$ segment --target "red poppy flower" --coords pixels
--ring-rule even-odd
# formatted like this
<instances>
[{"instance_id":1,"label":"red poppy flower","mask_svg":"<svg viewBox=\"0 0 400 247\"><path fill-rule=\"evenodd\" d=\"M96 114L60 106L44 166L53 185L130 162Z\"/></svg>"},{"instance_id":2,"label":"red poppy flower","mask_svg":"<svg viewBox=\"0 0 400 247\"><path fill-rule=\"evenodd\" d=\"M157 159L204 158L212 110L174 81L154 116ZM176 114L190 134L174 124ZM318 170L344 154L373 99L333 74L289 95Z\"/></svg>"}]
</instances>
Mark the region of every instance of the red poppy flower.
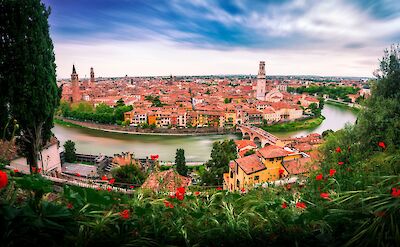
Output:
<instances>
[{"instance_id":1,"label":"red poppy flower","mask_svg":"<svg viewBox=\"0 0 400 247\"><path fill-rule=\"evenodd\" d=\"M185 188L183 187L179 187L179 189L178 187L176 192L180 194L185 194Z\"/></svg>"},{"instance_id":2,"label":"red poppy flower","mask_svg":"<svg viewBox=\"0 0 400 247\"><path fill-rule=\"evenodd\" d=\"M68 209L72 209L73 208L73 204L72 203L68 203L67 206Z\"/></svg>"},{"instance_id":3,"label":"red poppy flower","mask_svg":"<svg viewBox=\"0 0 400 247\"><path fill-rule=\"evenodd\" d=\"M176 197L178 200L182 201L184 198L184 194L177 194Z\"/></svg>"},{"instance_id":4,"label":"red poppy flower","mask_svg":"<svg viewBox=\"0 0 400 247\"><path fill-rule=\"evenodd\" d=\"M379 143L378 141L378 146L382 148L383 149L387 148L386 147L385 143L381 141Z\"/></svg>"},{"instance_id":5,"label":"red poppy flower","mask_svg":"<svg viewBox=\"0 0 400 247\"><path fill-rule=\"evenodd\" d=\"M241 191L242 192L244 193L246 191L245 188L242 188Z\"/></svg>"},{"instance_id":6,"label":"red poppy flower","mask_svg":"<svg viewBox=\"0 0 400 247\"><path fill-rule=\"evenodd\" d=\"M285 202L283 202L281 206L283 209L287 208L287 203Z\"/></svg>"},{"instance_id":7,"label":"red poppy flower","mask_svg":"<svg viewBox=\"0 0 400 247\"><path fill-rule=\"evenodd\" d=\"M95 188L99 191L102 189L99 187Z\"/></svg>"},{"instance_id":8,"label":"red poppy flower","mask_svg":"<svg viewBox=\"0 0 400 247\"><path fill-rule=\"evenodd\" d=\"M164 204L167 208L168 206L169 208L170 202L165 200L164 203Z\"/></svg>"},{"instance_id":9,"label":"red poppy flower","mask_svg":"<svg viewBox=\"0 0 400 247\"><path fill-rule=\"evenodd\" d=\"M13 173L18 173L20 171L17 169L12 170L15 172Z\"/></svg>"},{"instance_id":10,"label":"red poppy flower","mask_svg":"<svg viewBox=\"0 0 400 247\"><path fill-rule=\"evenodd\" d=\"M334 169L330 169L330 174L328 175L332 177L332 175L333 177L336 172L336 170Z\"/></svg>"},{"instance_id":11,"label":"red poppy flower","mask_svg":"<svg viewBox=\"0 0 400 247\"><path fill-rule=\"evenodd\" d=\"M130 214L129 210L126 209L121 212L120 213L121 218L125 219L129 219L130 215Z\"/></svg>"},{"instance_id":12,"label":"red poppy flower","mask_svg":"<svg viewBox=\"0 0 400 247\"><path fill-rule=\"evenodd\" d=\"M174 206L171 202L169 206L170 208L174 208Z\"/></svg>"},{"instance_id":13,"label":"red poppy flower","mask_svg":"<svg viewBox=\"0 0 400 247\"><path fill-rule=\"evenodd\" d=\"M329 193L320 193L320 197L324 199L331 199L329 197Z\"/></svg>"},{"instance_id":14,"label":"red poppy flower","mask_svg":"<svg viewBox=\"0 0 400 247\"><path fill-rule=\"evenodd\" d=\"M107 190L108 191L110 192L112 190L111 187L108 187Z\"/></svg>"},{"instance_id":15,"label":"red poppy flower","mask_svg":"<svg viewBox=\"0 0 400 247\"><path fill-rule=\"evenodd\" d=\"M344 163L345 162L342 161L338 162L338 166L339 164L340 166L344 164Z\"/></svg>"},{"instance_id":16,"label":"red poppy flower","mask_svg":"<svg viewBox=\"0 0 400 247\"><path fill-rule=\"evenodd\" d=\"M104 181L108 180L107 176L105 175L103 175L101 179Z\"/></svg>"},{"instance_id":17,"label":"red poppy flower","mask_svg":"<svg viewBox=\"0 0 400 247\"><path fill-rule=\"evenodd\" d=\"M8 180L7 173L6 173L2 171L0 171L0 189L5 188L8 182Z\"/></svg>"},{"instance_id":18,"label":"red poppy flower","mask_svg":"<svg viewBox=\"0 0 400 247\"><path fill-rule=\"evenodd\" d=\"M76 173L77 178L78 177L80 177L82 176L78 173Z\"/></svg>"},{"instance_id":19,"label":"red poppy flower","mask_svg":"<svg viewBox=\"0 0 400 247\"><path fill-rule=\"evenodd\" d=\"M218 191L222 190L222 187L217 187L216 190L220 190Z\"/></svg>"},{"instance_id":20,"label":"red poppy flower","mask_svg":"<svg viewBox=\"0 0 400 247\"><path fill-rule=\"evenodd\" d=\"M37 172L40 173L42 170L42 168L38 168Z\"/></svg>"},{"instance_id":21,"label":"red poppy flower","mask_svg":"<svg viewBox=\"0 0 400 247\"><path fill-rule=\"evenodd\" d=\"M400 189L398 188L392 188L392 192L391 193L392 197L400 197Z\"/></svg>"},{"instance_id":22,"label":"red poppy flower","mask_svg":"<svg viewBox=\"0 0 400 247\"><path fill-rule=\"evenodd\" d=\"M284 171L283 169L279 169L279 175L281 175L285 172Z\"/></svg>"},{"instance_id":23,"label":"red poppy flower","mask_svg":"<svg viewBox=\"0 0 400 247\"><path fill-rule=\"evenodd\" d=\"M170 195L169 197L172 199L176 198L175 197L175 195Z\"/></svg>"},{"instance_id":24,"label":"red poppy flower","mask_svg":"<svg viewBox=\"0 0 400 247\"><path fill-rule=\"evenodd\" d=\"M197 191L194 193L196 196L200 195L200 193L201 192Z\"/></svg>"},{"instance_id":25,"label":"red poppy flower","mask_svg":"<svg viewBox=\"0 0 400 247\"><path fill-rule=\"evenodd\" d=\"M318 174L316 177L316 180L319 181L323 179L323 175L322 174Z\"/></svg>"},{"instance_id":26,"label":"red poppy flower","mask_svg":"<svg viewBox=\"0 0 400 247\"><path fill-rule=\"evenodd\" d=\"M132 185L131 184L129 188L131 189L133 189L136 188Z\"/></svg>"},{"instance_id":27,"label":"red poppy flower","mask_svg":"<svg viewBox=\"0 0 400 247\"><path fill-rule=\"evenodd\" d=\"M303 202L297 202L296 204L296 208L300 208L305 209L307 207L305 203Z\"/></svg>"},{"instance_id":28,"label":"red poppy flower","mask_svg":"<svg viewBox=\"0 0 400 247\"><path fill-rule=\"evenodd\" d=\"M341 153L341 148L339 147L337 147L336 150L337 153Z\"/></svg>"},{"instance_id":29,"label":"red poppy flower","mask_svg":"<svg viewBox=\"0 0 400 247\"><path fill-rule=\"evenodd\" d=\"M113 178L109 180L109 184L111 184L111 185L115 183L115 179Z\"/></svg>"},{"instance_id":30,"label":"red poppy flower","mask_svg":"<svg viewBox=\"0 0 400 247\"><path fill-rule=\"evenodd\" d=\"M35 173L36 171L36 167L32 167L32 172Z\"/></svg>"}]
</instances>

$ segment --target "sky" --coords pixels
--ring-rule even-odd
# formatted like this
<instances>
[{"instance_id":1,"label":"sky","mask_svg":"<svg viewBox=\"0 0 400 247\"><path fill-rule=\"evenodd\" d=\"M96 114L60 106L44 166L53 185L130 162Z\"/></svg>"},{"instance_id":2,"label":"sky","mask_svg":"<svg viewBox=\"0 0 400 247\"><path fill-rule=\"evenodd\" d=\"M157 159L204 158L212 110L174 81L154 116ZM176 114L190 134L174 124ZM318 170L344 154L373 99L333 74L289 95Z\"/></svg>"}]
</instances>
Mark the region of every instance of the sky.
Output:
<instances>
[{"instance_id":1,"label":"sky","mask_svg":"<svg viewBox=\"0 0 400 247\"><path fill-rule=\"evenodd\" d=\"M400 41L400 5L397 0L189 0L42 0L45 5L51 7L51 14L49 20L50 32L55 48L58 78L69 78L74 64L80 77L90 76L90 67L94 67L96 76L154 76L189 75L257 74L259 61L266 61L266 75L304 75L372 77L385 48Z\"/></svg>"}]
</instances>

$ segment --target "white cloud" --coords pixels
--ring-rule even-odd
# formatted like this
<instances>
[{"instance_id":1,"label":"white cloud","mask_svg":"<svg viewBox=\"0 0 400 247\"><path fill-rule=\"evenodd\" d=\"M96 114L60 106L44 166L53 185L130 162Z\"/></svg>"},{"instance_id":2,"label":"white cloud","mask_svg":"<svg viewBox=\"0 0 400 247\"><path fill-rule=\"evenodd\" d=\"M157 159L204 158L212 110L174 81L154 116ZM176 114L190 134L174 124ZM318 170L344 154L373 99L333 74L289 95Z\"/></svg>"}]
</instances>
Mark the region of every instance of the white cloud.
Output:
<instances>
[{"instance_id":1,"label":"white cloud","mask_svg":"<svg viewBox=\"0 0 400 247\"><path fill-rule=\"evenodd\" d=\"M265 60L267 64L267 73L271 75L332 75L355 76L371 76L374 69L377 65L377 60L382 53L381 50L369 50L368 56L361 52L342 52L326 50L298 50L276 49L269 51L255 51L239 49L224 51L178 47L171 43L151 42L116 42L112 43L103 43L88 45L59 43L55 45L58 78L69 78L73 62L76 66L81 78L89 74L89 68L93 66L97 76L122 76L126 74L130 76L165 75L195 75L218 74L256 74L259 60Z\"/></svg>"}]
</instances>

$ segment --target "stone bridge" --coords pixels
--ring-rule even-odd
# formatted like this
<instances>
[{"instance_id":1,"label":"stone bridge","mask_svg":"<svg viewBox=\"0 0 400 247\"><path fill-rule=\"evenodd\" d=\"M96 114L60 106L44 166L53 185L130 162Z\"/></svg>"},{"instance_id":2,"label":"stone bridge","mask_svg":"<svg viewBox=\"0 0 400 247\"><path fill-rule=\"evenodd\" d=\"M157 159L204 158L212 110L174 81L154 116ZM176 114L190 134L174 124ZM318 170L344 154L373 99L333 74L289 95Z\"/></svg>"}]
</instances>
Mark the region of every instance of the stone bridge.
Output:
<instances>
[{"instance_id":1,"label":"stone bridge","mask_svg":"<svg viewBox=\"0 0 400 247\"><path fill-rule=\"evenodd\" d=\"M244 140L245 139L254 141L254 143L256 143L258 147L263 147L267 145L273 145L282 146L284 145L282 141L277 137L266 131L260 128L254 126L248 125L238 125L237 127L241 132Z\"/></svg>"}]
</instances>

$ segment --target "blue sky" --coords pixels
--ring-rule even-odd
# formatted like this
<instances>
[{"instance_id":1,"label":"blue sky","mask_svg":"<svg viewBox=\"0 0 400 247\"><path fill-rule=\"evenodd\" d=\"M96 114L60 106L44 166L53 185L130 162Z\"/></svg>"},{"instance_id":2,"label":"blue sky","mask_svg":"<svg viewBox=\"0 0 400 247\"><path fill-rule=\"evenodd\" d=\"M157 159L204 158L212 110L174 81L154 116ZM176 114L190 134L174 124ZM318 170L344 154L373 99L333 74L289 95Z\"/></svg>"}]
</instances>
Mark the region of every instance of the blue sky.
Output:
<instances>
[{"instance_id":1,"label":"blue sky","mask_svg":"<svg viewBox=\"0 0 400 247\"><path fill-rule=\"evenodd\" d=\"M74 62L81 77L89 74L89 69L92 65L99 76L150 75L256 74L258 61L265 60L268 75L298 74L358 76L371 76L385 47L400 41L400 5L397 0L270 0L194 0L190 1L176 0L42 0L53 10L50 19L51 33L55 46L58 77L68 77Z\"/></svg>"}]
</instances>

